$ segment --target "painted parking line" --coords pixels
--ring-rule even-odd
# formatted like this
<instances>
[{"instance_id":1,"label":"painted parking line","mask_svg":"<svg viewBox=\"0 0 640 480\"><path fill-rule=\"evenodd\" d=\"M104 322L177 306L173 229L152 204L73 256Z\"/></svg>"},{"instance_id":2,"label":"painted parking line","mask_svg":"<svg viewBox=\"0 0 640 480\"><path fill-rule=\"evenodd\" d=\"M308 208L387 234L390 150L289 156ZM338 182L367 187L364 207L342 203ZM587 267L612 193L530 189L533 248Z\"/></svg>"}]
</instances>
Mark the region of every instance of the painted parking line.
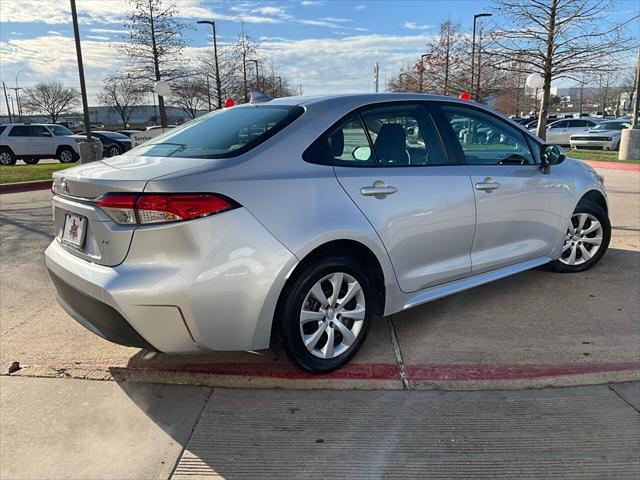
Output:
<instances>
[{"instance_id":1,"label":"painted parking line","mask_svg":"<svg viewBox=\"0 0 640 480\"><path fill-rule=\"evenodd\" d=\"M640 370L640 362L606 362L604 363L572 364L438 364L406 365L406 372L409 380L420 381L438 380L459 381L494 380L512 380L600 373L608 373ZM394 364L349 364L338 370L328 374L316 375L303 372L285 364L257 363L213 363L209 364L182 364L169 367L156 366L151 368L126 367L126 370L153 370L166 372L189 373L226 376L265 377L300 380L328 379L379 380L396 380L400 378L400 368Z\"/></svg>"}]
</instances>

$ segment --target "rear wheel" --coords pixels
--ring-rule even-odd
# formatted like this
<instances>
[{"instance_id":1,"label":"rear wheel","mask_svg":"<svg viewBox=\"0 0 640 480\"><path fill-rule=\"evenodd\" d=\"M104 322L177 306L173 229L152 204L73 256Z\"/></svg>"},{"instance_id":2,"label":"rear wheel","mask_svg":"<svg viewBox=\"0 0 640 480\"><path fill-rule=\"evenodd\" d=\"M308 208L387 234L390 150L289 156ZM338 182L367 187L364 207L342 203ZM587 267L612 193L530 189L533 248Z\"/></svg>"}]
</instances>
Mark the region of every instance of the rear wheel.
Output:
<instances>
[{"instance_id":1,"label":"rear wheel","mask_svg":"<svg viewBox=\"0 0 640 480\"><path fill-rule=\"evenodd\" d=\"M15 165L16 161L16 158L12 151L7 148L2 148L4 149L0 149L0 165L4 165L7 166L11 165Z\"/></svg>"},{"instance_id":2,"label":"rear wheel","mask_svg":"<svg viewBox=\"0 0 640 480\"><path fill-rule=\"evenodd\" d=\"M28 158L22 160L28 165L34 165L39 163L39 159L37 158Z\"/></svg>"},{"instance_id":3,"label":"rear wheel","mask_svg":"<svg viewBox=\"0 0 640 480\"><path fill-rule=\"evenodd\" d=\"M58 158L61 163L71 163L77 161L78 156L72 148L68 147L61 147L58 152Z\"/></svg>"},{"instance_id":4,"label":"rear wheel","mask_svg":"<svg viewBox=\"0 0 640 480\"><path fill-rule=\"evenodd\" d=\"M607 213L598 205L587 200L582 200L576 208L571 218L565 237L565 242L562 249L561 257L548 265L554 271L565 273L579 272L589 269L599 262L605 253L609 245L611 233L611 226Z\"/></svg>"},{"instance_id":5,"label":"rear wheel","mask_svg":"<svg viewBox=\"0 0 640 480\"><path fill-rule=\"evenodd\" d=\"M375 308L375 295L373 284L362 267L351 258L344 255L335 254L315 261L306 266L293 278L285 289L280 300L274 321L272 344L273 349L301 368L314 373L324 373L337 369L351 360L362 346L368 332Z\"/></svg>"}]
</instances>

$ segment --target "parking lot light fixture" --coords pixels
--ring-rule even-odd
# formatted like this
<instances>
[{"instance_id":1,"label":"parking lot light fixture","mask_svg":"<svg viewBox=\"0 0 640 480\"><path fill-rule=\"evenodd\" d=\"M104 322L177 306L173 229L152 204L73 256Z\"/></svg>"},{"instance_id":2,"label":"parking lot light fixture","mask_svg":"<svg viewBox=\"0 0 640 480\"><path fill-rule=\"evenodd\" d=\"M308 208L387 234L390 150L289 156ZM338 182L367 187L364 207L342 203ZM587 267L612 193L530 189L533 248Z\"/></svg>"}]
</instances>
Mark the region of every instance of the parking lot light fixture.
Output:
<instances>
[{"instance_id":1,"label":"parking lot light fixture","mask_svg":"<svg viewBox=\"0 0 640 480\"><path fill-rule=\"evenodd\" d=\"M478 18L486 17L490 17L493 15L490 13L480 13L473 16L473 25L472 44L471 67L471 77L470 92L473 92L474 88L474 80L475 76L474 75L475 59L476 37L476 24Z\"/></svg>"},{"instance_id":2,"label":"parking lot light fixture","mask_svg":"<svg viewBox=\"0 0 640 480\"><path fill-rule=\"evenodd\" d=\"M219 71L218 56L217 47L216 28L215 21L201 20L196 22L199 24L207 24L212 26L212 30L214 53L215 78L216 86L216 95L218 107L219 109L223 107L222 101L221 80Z\"/></svg>"}]
</instances>

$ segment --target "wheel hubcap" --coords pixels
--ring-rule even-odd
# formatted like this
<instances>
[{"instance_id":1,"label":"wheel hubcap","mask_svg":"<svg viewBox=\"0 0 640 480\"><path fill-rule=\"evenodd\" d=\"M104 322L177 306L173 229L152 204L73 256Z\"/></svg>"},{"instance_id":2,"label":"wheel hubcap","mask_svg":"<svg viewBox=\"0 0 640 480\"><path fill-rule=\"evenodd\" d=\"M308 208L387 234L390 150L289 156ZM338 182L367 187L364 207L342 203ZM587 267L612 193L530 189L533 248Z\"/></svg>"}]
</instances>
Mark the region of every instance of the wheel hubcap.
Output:
<instances>
[{"instance_id":1,"label":"wheel hubcap","mask_svg":"<svg viewBox=\"0 0 640 480\"><path fill-rule=\"evenodd\" d=\"M110 150L110 156L115 156L119 155L119 151L116 147L112 147Z\"/></svg>"},{"instance_id":2,"label":"wheel hubcap","mask_svg":"<svg viewBox=\"0 0 640 480\"><path fill-rule=\"evenodd\" d=\"M1 153L0 154L0 163L4 165L11 163L11 157L9 153L5 152Z\"/></svg>"},{"instance_id":3,"label":"wheel hubcap","mask_svg":"<svg viewBox=\"0 0 640 480\"><path fill-rule=\"evenodd\" d=\"M65 162L69 162L72 160L72 156L70 152L66 150L62 151L64 152L61 152L61 159Z\"/></svg>"},{"instance_id":4,"label":"wheel hubcap","mask_svg":"<svg viewBox=\"0 0 640 480\"><path fill-rule=\"evenodd\" d=\"M306 296L300 314L300 333L304 344L308 351L318 358L325 359L332 359L346 352L355 342L362 329L364 323L366 308L364 293L358 281L347 273L337 272L328 275L317 281Z\"/></svg>"},{"instance_id":5,"label":"wheel hubcap","mask_svg":"<svg viewBox=\"0 0 640 480\"><path fill-rule=\"evenodd\" d=\"M602 226L596 217L587 213L576 213L571 218L568 228L560 260L564 264L573 266L583 264L595 256L599 250L603 239L603 230Z\"/></svg>"}]
</instances>

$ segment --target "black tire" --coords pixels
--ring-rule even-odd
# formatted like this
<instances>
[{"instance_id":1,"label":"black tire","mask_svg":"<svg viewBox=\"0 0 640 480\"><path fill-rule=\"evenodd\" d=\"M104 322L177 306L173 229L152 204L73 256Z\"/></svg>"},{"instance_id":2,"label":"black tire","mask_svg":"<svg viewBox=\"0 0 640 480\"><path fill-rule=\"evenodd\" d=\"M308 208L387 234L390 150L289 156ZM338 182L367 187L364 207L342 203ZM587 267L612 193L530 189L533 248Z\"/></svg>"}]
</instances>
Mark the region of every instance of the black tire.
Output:
<instances>
[{"instance_id":1,"label":"black tire","mask_svg":"<svg viewBox=\"0 0 640 480\"><path fill-rule=\"evenodd\" d=\"M608 248L611 236L611 226L610 221L606 212L601 206L588 200L583 199L578 205L574 211L573 215L584 213L592 215L600 222L602 229L602 239L599 250L588 260L583 263L576 265L569 265L563 262L559 259L548 264L548 269L560 273L575 273L584 271L589 269L596 265L601 260Z\"/></svg>"},{"instance_id":2,"label":"black tire","mask_svg":"<svg viewBox=\"0 0 640 480\"><path fill-rule=\"evenodd\" d=\"M78 154L70 147L67 146L58 148L57 157L60 163L72 163L78 161Z\"/></svg>"},{"instance_id":3,"label":"black tire","mask_svg":"<svg viewBox=\"0 0 640 480\"><path fill-rule=\"evenodd\" d=\"M121 152L120 148L116 145L112 145L108 147L107 151L108 155L106 156L111 157L117 156L121 154Z\"/></svg>"},{"instance_id":4,"label":"black tire","mask_svg":"<svg viewBox=\"0 0 640 480\"><path fill-rule=\"evenodd\" d=\"M12 151L8 148L0 148L0 165L5 166L15 165L16 161L16 158Z\"/></svg>"},{"instance_id":5,"label":"black tire","mask_svg":"<svg viewBox=\"0 0 640 480\"><path fill-rule=\"evenodd\" d=\"M304 370L314 373L326 373L341 367L350 361L357 353L366 339L376 307L375 303L377 298L374 288L374 283L369 277L362 265L352 258L343 254L331 254L325 257L314 260L305 266L291 278L280 296L274 319L271 340L271 348L280 358L287 358L296 366ZM300 330L300 315L303 304L307 295L315 284L324 277L336 272L343 272L354 278L361 286L365 301L365 314L362 328L352 345L340 355L330 359L323 359L315 356L305 347Z\"/></svg>"},{"instance_id":6,"label":"black tire","mask_svg":"<svg viewBox=\"0 0 640 480\"><path fill-rule=\"evenodd\" d=\"M39 159L37 158L30 158L26 159L23 159L24 163L28 165L34 165L39 163Z\"/></svg>"}]
</instances>

